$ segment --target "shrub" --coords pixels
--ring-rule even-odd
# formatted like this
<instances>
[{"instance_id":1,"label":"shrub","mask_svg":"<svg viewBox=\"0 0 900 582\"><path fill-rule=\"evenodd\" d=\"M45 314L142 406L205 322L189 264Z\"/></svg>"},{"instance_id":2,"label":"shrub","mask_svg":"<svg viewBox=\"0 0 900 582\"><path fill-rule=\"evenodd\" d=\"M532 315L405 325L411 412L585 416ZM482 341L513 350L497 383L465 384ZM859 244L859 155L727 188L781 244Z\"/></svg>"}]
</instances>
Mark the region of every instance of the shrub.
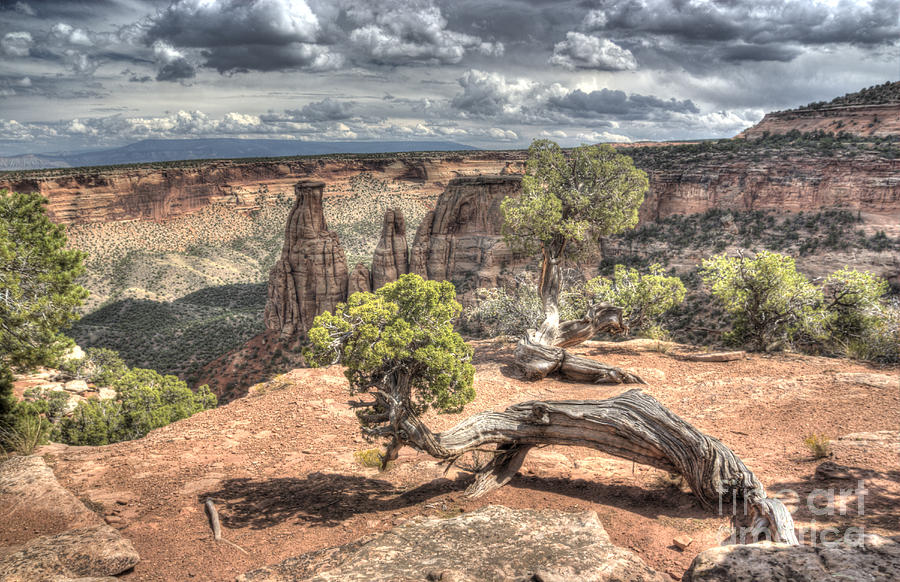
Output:
<instances>
[{"instance_id":1,"label":"shrub","mask_svg":"<svg viewBox=\"0 0 900 582\"><path fill-rule=\"evenodd\" d=\"M85 444L98 445L140 438L152 430L190 416L200 411L215 407L216 398L205 385L194 392L187 387L186 383L171 375L163 376L153 370L135 368L129 371L112 384L117 393L116 399L107 401L89 400L80 403L71 417L64 418L58 425L58 438L69 444Z\"/></svg>"},{"instance_id":2,"label":"shrub","mask_svg":"<svg viewBox=\"0 0 900 582\"><path fill-rule=\"evenodd\" d=\"M793 259L788 256L762 250L753 260L742 255L735 257L718 255L703 261L701 275L704 283L710 287L713 296L731 316L733 329L726 337L730 342L741 345L747 345L756 350L767 350L792 341L796 337L809 334L816 335L815 329L820 326L823 318L821 290L811 284L805 276L797 271Z\"/></svg>"},{"instance_id":3,"label":"shrub","mask_svg":"<svg viewBox=\"0 0 900 582\"><path fill-rule=\"evenodd\" d=\"M586 285L586 292L596 300L618 306L623 308L623 314L632 330L645 330L652 327L660 327L660 319L663 314L684 301L686 290L684 285L678 277L664 275L659 264L650 265L649 273L641 274L638 270L620 265L615 265L613 278L598 277L590 280Z\"/></svg>"},{"instance_id":4,"label":"shrub","mask_svg":"<svg viewBox=\"0 0 900 582\"><path fill-rule=\"evenodd\" d=\"M113 384L116 380L127 372L127 367L125 363L116 351L105 348L88 348L82 358L66 361L62 368L77 378L85 380L99 386L108 386Z\"/></svg>"},{"instance_id":5,"label":"shrub","mask_svg":"<svg viewBox=\"0 0 900 582\"><path fill-rule=\"evenodd\" d=\"M830 440L823 435L811 434L804 438L804 444L813 455L815 459L819 459L829 456L830 450Z\"/></svg>"}]
</instances>

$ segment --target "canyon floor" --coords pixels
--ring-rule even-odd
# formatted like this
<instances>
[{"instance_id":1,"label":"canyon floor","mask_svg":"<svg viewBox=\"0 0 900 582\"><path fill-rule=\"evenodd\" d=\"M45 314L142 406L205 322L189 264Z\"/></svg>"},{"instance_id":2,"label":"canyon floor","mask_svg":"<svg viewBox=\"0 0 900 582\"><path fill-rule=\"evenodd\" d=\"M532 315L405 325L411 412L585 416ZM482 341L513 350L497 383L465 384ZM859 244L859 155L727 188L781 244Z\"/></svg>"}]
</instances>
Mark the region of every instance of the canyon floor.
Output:
<instances>
[{"instance_id":1,"label":"canyon floor","mask_svg":"<svg viewBox=\"0 0 900 582\"><path fill-rule=\"evenodd\" d=\"M228 580L245 571L314 550L350 542L419 516L451 516L491 504L512 507L596 511L615 544L635 551L652 567L679 579L697 552L720 543L731 520L702 508L689 491L665 473L574 447L549 447L533 451L512 483L476 501L462 495L471 478L464 463L447 471L430 457L406 448L386 472L362 466L355 453L371 448L360 436L340 367L297 370L255 387L248 396L157 430L140 440L93 448L51 444L40 450L60 482L132 541L142 560L124 580ZM649 382L644 389L676 413L733 448L773 494L782 497L793 510L797 527L856 527L900 540L900 432L900 367L879 368L850 361L789 354L754 355L732 362L694 362L685 358L692 348L678 345L665 347L648 339L616 343L590 342L574 352L635 371ZM526 400L601 399L618 394L629 387L573 384L549 379L535 383L522 380L512 365L512 342L475 341L477 398L461 414L428 416L431 427L443 429L476 412ZM814 515L806 501L813 489L856 489L860 479L867 489L861 514L855 492L845 496L847 515ZM848 468L842 480L815 478L821 459L814 459L803 441L811 433L832 438L832 461ZM17 520L0 522L0 540L41 533L54 526L21 514ZM227 543L215 542L202 507L210 497L219 509ZM673 538L687 535L694 541L682 552L673 543Z\"/></svg>"}]
</instances>

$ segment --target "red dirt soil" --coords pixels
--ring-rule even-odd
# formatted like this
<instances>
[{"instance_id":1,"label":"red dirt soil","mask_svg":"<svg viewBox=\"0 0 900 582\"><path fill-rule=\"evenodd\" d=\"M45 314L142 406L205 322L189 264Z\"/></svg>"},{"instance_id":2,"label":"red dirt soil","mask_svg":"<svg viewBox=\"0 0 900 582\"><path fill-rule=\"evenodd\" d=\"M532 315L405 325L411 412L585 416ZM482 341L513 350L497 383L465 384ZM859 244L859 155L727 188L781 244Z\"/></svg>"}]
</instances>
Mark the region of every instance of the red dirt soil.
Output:
<instances>
[{"instance_id":1,"label":"red dirt soil","mask_svg":"<svg viewBox=\"0 0 900 582\"><path fill-rule=\"evenodd\" d=\"M719 544L730 521L700 507L693 496L665 473L574 447L549 447L531 452L522 471L510 484L476 501L462 496L472 475L455 467L446 474L432 458L407 448L387 472L361 466L353 452L373 448L361 438L340 367L296 370L227 405L156 430L143 439L97 448L50 445L41 449L62 484L104 516L133 542L142 559L125 580L226 580L251 569L314 550L350 542L418 516L448 516L490 504L512 507L596 511L615 544L634 550L653 567L679 579L698 551ZM864 527L867 532L900 537L900 467L895 443L860 446L834 440L832 461L849 466L868 488L863 515L858 515L856 496L849 496L847 516L815 516L805 503L812 489L854 487L857 481L820 481L813 478L817 464L802 441L812 432L834 438L853 432L897 431L900 417L900 368L879 368L843 360L793 355L749 355L747 359L720 363L687 361L680 356L689 348L678 347L667 353L654 349L656 342L636 340L622 343L591 342L573 351L640 373L649 384L643 389L700 429L729 445L759 477L771 494L790 488L801 496L797 504L784 492L798 526ZM477 399L460 415L428 416L432 428L443 429L480 410L499 409L523 400L603 399L631 387L573 384L549 379L535 383L523 381L511 364L513 343L475 341ZM240 547L214 541L202 505L210 497L220 511L225 538ZM672 538L687 535L694 541L682 552ZM22 525L0 524L1 530ZM896 443L897 432L886 434Z\"/></svg>"}]
</instances>

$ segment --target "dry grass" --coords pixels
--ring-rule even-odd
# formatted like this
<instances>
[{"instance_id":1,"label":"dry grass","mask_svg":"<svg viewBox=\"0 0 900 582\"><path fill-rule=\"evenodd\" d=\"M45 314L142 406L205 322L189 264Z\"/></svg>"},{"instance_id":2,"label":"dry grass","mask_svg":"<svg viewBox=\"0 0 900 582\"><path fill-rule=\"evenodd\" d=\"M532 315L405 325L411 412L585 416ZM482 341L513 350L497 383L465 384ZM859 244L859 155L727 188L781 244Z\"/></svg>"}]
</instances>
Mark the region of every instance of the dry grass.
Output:
<instances>
[{"instance_id":1,"label":"dry grass","mask_svg":"<svg viewBox=\"0 0 900 582\"><path fill-rule=\"evenodd\" d=\"M815 459L829 457L831 449L830 444L830 439L823 435L815 434L811 434L804 438L804 444L811 453Z\"/></svg>"}]
</instances>

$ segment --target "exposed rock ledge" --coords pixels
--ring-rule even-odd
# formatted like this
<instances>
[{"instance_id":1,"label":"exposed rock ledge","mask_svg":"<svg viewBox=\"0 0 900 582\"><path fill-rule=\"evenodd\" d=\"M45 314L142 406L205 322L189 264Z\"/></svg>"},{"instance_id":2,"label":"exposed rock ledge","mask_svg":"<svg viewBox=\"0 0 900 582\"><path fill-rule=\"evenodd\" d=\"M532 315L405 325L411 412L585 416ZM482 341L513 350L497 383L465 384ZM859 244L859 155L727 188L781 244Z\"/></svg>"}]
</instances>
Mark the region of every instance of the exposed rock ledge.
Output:
<instances>
[{"instance_id":1,"label":"exposed rock ledge","mask_svg":"<svg viewBox=\"0 0 900 582\"><path fill-rule=\"evenodd\" d=\"M248 572L237 579L243 582L281 582L294 581L317 582L389 581L396 582L430 581L453 582L513 582L539 580L546 582L613 582L660 582L670 579L651 569L636 554L613 545L595 512L569 513L555 511L515 510L500 506L489 506L470 513L447 519L427 519L343 546L305 554L268 567Z\"/></svg>"},{"instance_id":2,"label":"exposed rock ledge","mask_svg":"<svg viewBox=\"0 0 900 582\"><path fill-rule=\"evenodd\" d=\"M0 540L0 580L7 582L35 582L44 581L63 582L90 579L116 580L108 577L121 573L135 566L140 559L130 541L106 524L71 493L59 484L52 471L39 456L12 457L0 465L0 517L30 525L29 532L37 531L37 537L29 537L23 527L20 538Z\"/></svg>"},{"instance_id":3,"label":"exposed rock ledge","mask_svg":"<svg viewBox=\"0 0 900 582\"><path fill-rule=\"evenodd\" d=\"M845 581L870 582L894 582L900 575L900 544L876 535L866 535L850 541L862 543L857 546L848 546L844 542L817 546L791 546L769 542L763 542L746 545L735 545L710 548L697 556L683 579L687 582L841 582Z\"/></svg>"}]
</instances>

